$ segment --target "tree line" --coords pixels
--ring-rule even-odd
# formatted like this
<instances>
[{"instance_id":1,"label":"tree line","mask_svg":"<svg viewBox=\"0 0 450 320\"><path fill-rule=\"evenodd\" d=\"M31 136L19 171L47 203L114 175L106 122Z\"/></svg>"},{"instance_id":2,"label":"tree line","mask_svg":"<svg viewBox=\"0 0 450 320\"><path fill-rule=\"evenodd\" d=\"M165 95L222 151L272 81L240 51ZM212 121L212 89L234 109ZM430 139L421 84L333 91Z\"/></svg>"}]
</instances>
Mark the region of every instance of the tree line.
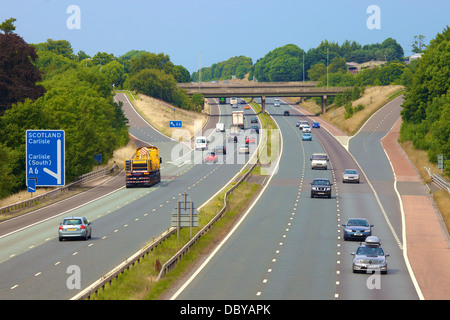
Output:
<instances>
[{"instance_id":1,"label":"tree line","mask_svg":"<svg viewBox=\"0 0 450 320\"><path fill-rule=\"evenodd\" d=\"M201 74L202 81L210 81L231 79L233 76L239 79L244 79L245 73L249 74L248 80L256 79L263 82L268 81L298 81L309 80L316 81L323 75L323 71L326 67L347 70L346 66L346 62L362 63L374 60L389 61L399 61L403 60L404 52L403 48L393 38L388 38L381 43L362 45L354 41L352 42L348 40L340 45L336 42L322 41L317 48L312 48L306 51L293 44L288 44L270 51L263 57L259 59L253 65L251 58L243 56L233 57L225 61L213 64L211 67L202 67ZM192 77L192 81L199 81L199 72L193 72ZM333 60L335 65L330 65ZM423 37L419 39L423 42ZM332 68L331 72L336 72Z\"/></svg>"},{"instance_id":2,"label":"tree line","mask_svg":"<svg viewBox=\"0 0 450 320\"><path fill-rule=\"evenodd\" d=\"M0 198L23 189L25 185L25 134L26 130L55 129L65 130L65 170L66 182L71 182L81 175L92 170L95 164L94 155L101 154L104 163L112 157L114 150L128 142L128 133L127 122L120 105L114 102L112 88L106 75L101 73L95 68L86 67L80 62L72 60L67 56L68 52L58 53L42 49L40 45L36 46L29 45L18 35L14 33L13 20L8 20L8 28L1 24L0 43L0 102L1 107L0 126Z\"/></svg>"},{"instance_id":3,"label":"tree line","mask_svg":"<svg viewBox=\"0 0 450 320\"><path fill-rule=\"evenodd\" d=\"M427 151L430 162L436 163L439 154L443 154L445 173L450 176L450 80L450 29L448 25L442 32L437 34L435 38L431 40L421 57L414 66L412 71L411 80L408 84L402 111L402 124L400 134L400 141L412 141L415 148Z\"/></svg>"},{"instance_id":4,"label":"tree line","mask_svg":"<svg viewBox=\"0 0 450 320\"><path fill-rule=\"evenodd\" d=\"M235 62L244 64L240 70L248 70L250 81L254 78L260 81L298 81L307 80L318 81L318 86L352 86L354 90L327 100L327 104L334 103L348 107L350 101L357 99L367 86L374 86L396 84L406 86L402 114L403 121L400 134L400 141L411 141L416 149L427 150L430 162L436 163L439 154L443 154L445 173L450 175L450 94L448 90L450 85L450 31L448 26L425 46L424 35L415 36L412 45L412 52L423 54L421 58L406 63L403 49L394 39L389 38L381 43L365 45L363 46L355 42L346 41L341 45L334 42L322 41L318 47L306 51L293 44L288 44L271 51L250 66L251 58L239 56L201 69L203 81L225 80L237 75L227 71L239 69ZM372 60L387 61L381 65L361 70L354 74L348 72L347 62L365 63ZM198 81L198 72L193 72L192 81ZM353 110L349 109L346 115L351 116ZM228 70L223 74L221 70Z\"/></svg>"},{"instance_id":5,"label":"tree line","mask_svg":"<svg viewBox=\"0 0 450 320\"><path fill-rule=\"evenodd\" d=\"M114 89L128 89L161 99L181 108L200 111L203 99L197 96L192 98L176 86L176 82L189 82L191 78L187 69L170 61L170 57L163 53L157 54L133 49L120 57L104 52L99 52L91 57L81 50L76 55L69 41L49 39L44 43L28 44L15 31L15 18L10 18L0 24L0 199L25 188L25 131L31 129L63 129L66 134L66 145L65 170L66 182L71 182L79 176L92 170L96 164L94 154L102 154L102 162L106 163L112 156L115 149L125 145L129 141L127 122L120 104L113 102Z\"/></svg>"}]
</instances>

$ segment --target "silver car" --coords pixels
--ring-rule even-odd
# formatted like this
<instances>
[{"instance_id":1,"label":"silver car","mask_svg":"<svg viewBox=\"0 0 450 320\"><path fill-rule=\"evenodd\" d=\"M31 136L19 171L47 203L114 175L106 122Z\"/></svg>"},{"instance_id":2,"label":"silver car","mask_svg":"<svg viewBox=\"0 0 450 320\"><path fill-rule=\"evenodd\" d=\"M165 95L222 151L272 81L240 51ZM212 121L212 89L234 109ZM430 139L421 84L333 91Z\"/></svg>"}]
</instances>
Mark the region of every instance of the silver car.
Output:
<instances>
[{"instance_id":1,"label":"silver car","mask_svg":"<svg viewBox=\"0 0 450 320\"><path fill-rule=\"evenodd\" d=\"M85 240L90 239L92 234L92 223L88 221L85 217L66 217L60 225L58 230L59 242L67 238L81 238Z\"/></svg>"},{"instance_id":2,"label":"silver car","mask_svg":"<svg viewBox=\"0 0 450 320\"><path fill-rule=\"evenodd\" d=\"M360 177L358 171L354 169L346 169L343 174L343 183L348 182L354 182L359 183L360 181Z\"/></svg>"},{"instance_id":3,"label":"silver car","mask_svg":"<svg viewBox=\"0 0 450 320\"><path fill-rule=\"evenodd\" d=\"M390 254L385 254L382 248L378 237L372 236L366 238L365 243L361 243L356 252L350 254L354 256L352 266L353 273L360 271L368 273L373 273L374 271L378 271L386 275L388 269L386 257Z\"/></svg>"}]
</instances>

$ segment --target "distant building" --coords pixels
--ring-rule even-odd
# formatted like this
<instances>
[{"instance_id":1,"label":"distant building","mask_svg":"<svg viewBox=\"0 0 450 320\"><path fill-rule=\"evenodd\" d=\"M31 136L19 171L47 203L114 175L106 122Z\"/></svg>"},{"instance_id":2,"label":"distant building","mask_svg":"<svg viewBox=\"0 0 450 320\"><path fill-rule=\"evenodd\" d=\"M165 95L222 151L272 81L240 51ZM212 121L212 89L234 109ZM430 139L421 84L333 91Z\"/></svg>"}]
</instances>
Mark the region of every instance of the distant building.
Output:
<instances>
[{"instance_id":1,"label":"distant building","mask_svg":"<svg viewBox=\"0 0 450 320\"><path fill-rule=\"evenodd\" d=\"M408 64L415 60L416 60L422 57L422 53L415 53L412 55L408 58L407 58L405 62Z\"/></svg>"},{"instance_id":2,"label":"distant building","mask_svg":"<svg viewBox=\"0 0 450 320\"><path fill-rule=\"evenodd\" d=\"M377 61L371 60L373 61L370 61L362 63L348 62L346 63L347 67L347 70L351 73L355 74L359 72L360 70L368 68L371 69L376 66L378 66L382 65L386 63L386 61Z\"/></svg>"}]
</instances>

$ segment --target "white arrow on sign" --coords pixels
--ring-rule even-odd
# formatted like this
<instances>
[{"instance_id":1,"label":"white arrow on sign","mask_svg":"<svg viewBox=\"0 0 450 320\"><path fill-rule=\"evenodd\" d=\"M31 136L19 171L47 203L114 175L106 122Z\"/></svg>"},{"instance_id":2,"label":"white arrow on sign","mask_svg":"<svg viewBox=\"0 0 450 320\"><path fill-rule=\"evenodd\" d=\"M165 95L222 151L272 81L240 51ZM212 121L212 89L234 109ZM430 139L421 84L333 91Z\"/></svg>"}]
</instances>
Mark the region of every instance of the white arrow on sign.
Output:
<instances>
[{"instance_id":1,"label":"white arrow on sign","mask_svg":"<svg viewBox=\"0 0 450 320\"><path fill-rule=\"evenodd\" d=\"M62 164L61 163L61 141L59 138L57 141L57 172L55 173L47 168L42 169L45 171L43 172L45 172L57 179L57 184L61 184L61 180L62 176L61 171Z\"/></svg>"}]
</instances>

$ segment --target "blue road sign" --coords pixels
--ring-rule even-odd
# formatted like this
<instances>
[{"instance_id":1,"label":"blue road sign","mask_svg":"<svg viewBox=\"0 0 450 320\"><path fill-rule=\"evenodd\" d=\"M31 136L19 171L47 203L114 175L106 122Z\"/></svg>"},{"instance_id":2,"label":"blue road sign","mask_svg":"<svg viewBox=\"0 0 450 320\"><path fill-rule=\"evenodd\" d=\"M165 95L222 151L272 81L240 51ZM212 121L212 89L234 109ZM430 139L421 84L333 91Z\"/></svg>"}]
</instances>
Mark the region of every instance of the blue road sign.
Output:
<instances>
[{"instance_id":1,"label":"blue road sign","mask_svg":"<svg viewBox=\"0 0 450 320\"><path fill-rule=\"evenodd\" d=\"M177 121L173 120L175 121L170 121L170 127L181 128L182 126L182 121Z\"/></svg>"},{"instance_id":2,"label":"blue road sign","mask_svg":"<svg viewBox=\"0 0 450 320\"><path fill-rule=\"evenodd\" d=\"M64 130L26 130L26 181L28 186L30 179L35 179L35 186L63 186L65 183L65 134Z\"/></svg>"}]
</instances>

